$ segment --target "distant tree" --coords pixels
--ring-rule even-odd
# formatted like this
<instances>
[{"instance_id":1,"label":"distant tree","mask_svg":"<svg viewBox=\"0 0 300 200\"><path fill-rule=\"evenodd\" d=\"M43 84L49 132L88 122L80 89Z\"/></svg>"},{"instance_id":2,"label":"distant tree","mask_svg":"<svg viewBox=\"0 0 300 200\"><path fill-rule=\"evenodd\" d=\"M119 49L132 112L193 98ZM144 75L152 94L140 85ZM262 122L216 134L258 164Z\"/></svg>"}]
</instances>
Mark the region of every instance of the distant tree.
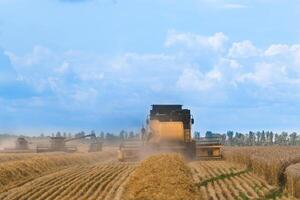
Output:
<instances>
[{"instance_id":1,"label":"distant tree","mask_svg":"<svg viewBox=\"0 0 300 200\"><path fill-rule=\"evenodd\" d=\"M232 131L227 131L228 142L230 146L231 144L232 146L234 132Z\"/></svg>"},{"instance_id":2,"label":"distant tree","mask_svg":"<svg viewBox=\"0 0 300 200\"><path fill-rule=\"evenodd\" d=\"M125 138L125 131L123 130L121 130L119 134L119 138L122 140L126 139Z\"/></svg>"},{"instance_id":3,"label":"distant tree","mask_svg":"<svg viewBox=\"0 0 300 200\"><path fill-rule=\"evenodd\" d=\"M296 141L296 145L299 145L300 147L300 135L297 134Z\"/></svg>"},{"instance_id":4,"label":"distant tree","mask_svg":"<svg viewBox=\"0 0 300 200\"><path fill-rule=\"evenodd\" d=\"M262 131L261 134L261 145L266 145L266 136L265 131Z\"/></svg>"},{"instance_id":5,"label":"distant tree","mask_svg":"<svg viewBox=\"0 0 300 200\"><path fill-rule=\"evenodd\" d=\"M257 145L261 145L261 132L259 131L257 132L256 133L257 141Z\"/></svg>"},{"instance_id":6,"label":"distant tree","mask_svg":"<svg viewBox=\"0 0 300 200\"><path fill-rule=\"evenodd\" d=\"M95 135L96 137L96 133L93 129L91 132L91 135Z\"/></svg>"},{"instance_id":7,"label":"distant tree","mask_svg":"<svg viewBox=\"0 0 300 200\"><path fill-rule=\"evenodd\" d=\"M268 145L272 145L273 143L273 132L271 131L267 131L266 134L266 144Z\"/></svg>"},{"instance_id":8,"label":"distant tree","mask_svg":"<svg viewBox=\"0 0 300 200\"><path fill-rule=\"evenodd\" d=\"M134 132L132 130L129 134L129 138L134 138Z\"/></svg>"},{"instance_id":9,"label":"distant tree","mask_svg":"<svg viewBox=\"0 0 300 200\"><path fill-rule=\"evenodd\" d=\"M214 136L213 135L212 131L206 131L205 136L206 138L210 138Z\"/></svg>"},{"instance_id":10,"label":"distant tree","mask_svg":"<svg viewBox=\"0 0 300 200\"><path fill-rule=\"evenodd\" d=\"M254 146L255 144L255 133L251 131L249 133L249 145Z\"/></svg>"},{"instance_id":11,"label":"distant tree","mask_svg":"<svg viewBox=\"0 0 300 200\"><path fill-rule=\"evenodd\" d=\"M282 140L280 141L282 141L281 144L282 145L287 145L288 143L288 133L286 132L282 132L281 135Z\"/></svg>"},{"instance_id":12,"label":"distant tree","mask_svg":"<svg viewBox=\"0 0 300 200\"><path fill-rule=\"evenodd\" d=\"M274 133L271 131L269 134L269 144L272 145L273 145Z\"/></svg>"},{"instance_id":13,"label":"distant tree","mask_svg":"<svg viewBox=\"0 0 300 200\"><path fill-rule=\"evenodd\" d=\"M237 132L235 134L234 140L233 140L235 145L241 146L244 145L244 140L245 136L241 133Z\"/></svg>"},{"instance_id":14,"label":"distant tree","mask_svg":"<svg viewBox=\"0 0 300 200\"><path fill-rule=\"evenodd\" d=\"M105 133L102 131L101 130L100 137L102 139L106 138L105 137Z\"/></svg>"},{"instance_id":15,"label":"distant tree","mask_svg":"<svg viewBox=\"0 0 300 200\"><path fill-rule=\"evenodd\" d=\"M61 133L58 131L56 135L56 137L61 137Z\"/></svg>"},{"instance_id":16,"label":"distant tree","mask_svg":"<svg viewBox=\"0 0 300 200\"><path fill-rule=\"evenodd\" d=\"M290 139L289 144L292 145L296 145L297 135L296 131L295 133L294 131L291 135L290 133Z\"/></svg>"},{"instance_id":17,"label":"distant tree","mask_svg":"<svg viewBox=\"0 0 300 200\"><path fill-rule=\"evenodd\" d=\"M194 137L197 139L201 138L200 137L200 132L196 132L198 131L194 132Z\"/></svg>"},{"instance_id":18,"label":"distant tree","mask_svg":"<svg viewBox=\"0 0 300 200\"><path fill-rule=\"evenodd\" d=\"M111 135L108 131L105 135L105 139L108 140L112 139L111 138Z\"/></svg>"},{"instance_id":19,"label":"distant tree","mask_svg":"<svg viewBox=\"0 0 300 200\"><path fill-rule=\"evenodd\" d=\"M280 136L277 132L275 135L275 144L277 145L281 144L281 143L280 139L281 141Z\"/></svg>"}]
</instances>

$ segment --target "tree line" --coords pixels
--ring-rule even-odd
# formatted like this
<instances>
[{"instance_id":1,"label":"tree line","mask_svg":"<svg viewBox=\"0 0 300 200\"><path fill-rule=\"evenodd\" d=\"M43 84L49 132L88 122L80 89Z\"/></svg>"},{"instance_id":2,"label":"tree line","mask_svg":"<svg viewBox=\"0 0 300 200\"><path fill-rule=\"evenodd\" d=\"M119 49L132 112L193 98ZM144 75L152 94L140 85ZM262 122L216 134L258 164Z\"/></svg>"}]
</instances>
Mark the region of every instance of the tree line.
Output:
<instances>
[{"instance_id":1,"label":"tree line","mask_svg":"<svg viewBox=\"0 0 300 200\"><path fill-rule=\"evenodd\" d=\"M296 132L290 132L292 133L284 132L278 133L270 131L259 131L255 132L251 131L247 133L236 132L232 131L228 131L225 133L214 133L210 131L205 132L205 137L217 137L221 138L223 144L230 146L257 146L280 145L286 146L291 145L300 145L300 135ZM68 138L74 137L78 137L83 136L87 134L94 134L100 139L105 140L109 142L115 142L129 139L134 138L139 138L141 133L137 132L121 130L119 133L105 132L104 131L98 132L92 131L89 133L82 131L74 134L70 133L62 132L52 133L51 136L60 136ZM13 136L9 134L0 134L0 139L8 138ZM200 136L200 132L194 132L194 138L199 140ZM43 133L38 137L46 137Z\"/></svg>"},{"instance_id":2,"label":"tree line","mask_svg":"<svg viewBox=\"0 0 300 200\"><path fill-rule=\"evenodd\" d=\"M229 146L258 146L279 145L300 145L300 136L298 133L294 132L290 133L286 132L277 133L270 131L259 131L255 132L251 131L247 133L243 133L239 132L229 131L228 130L226 134L214 133L210 132L212 131L208 131L205 133L205 137L219 137L222 139L222 143ZM194 135L196 139L201 137L200 136L200 132L195 132Z\"/></svg>"}]
</instances>

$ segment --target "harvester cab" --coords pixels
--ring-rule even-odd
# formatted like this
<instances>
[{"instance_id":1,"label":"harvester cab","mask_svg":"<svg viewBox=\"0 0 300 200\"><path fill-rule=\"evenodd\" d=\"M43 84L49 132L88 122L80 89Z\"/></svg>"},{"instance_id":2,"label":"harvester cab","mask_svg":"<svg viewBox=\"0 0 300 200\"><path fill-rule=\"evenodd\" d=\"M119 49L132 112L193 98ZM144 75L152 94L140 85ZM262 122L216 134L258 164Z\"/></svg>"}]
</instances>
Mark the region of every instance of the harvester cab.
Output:
<instances>
[{"instance_id":1,"label":"harvester cab","mask_svg":"<svg viewBox=\"0 0 300 200\"><path fill-rule=\"evenodd\" d=\"M29 142L24 138L26 137L18 137L15 144L15 149L18 150L29 150Z\"/></svg>"}]
</instances>

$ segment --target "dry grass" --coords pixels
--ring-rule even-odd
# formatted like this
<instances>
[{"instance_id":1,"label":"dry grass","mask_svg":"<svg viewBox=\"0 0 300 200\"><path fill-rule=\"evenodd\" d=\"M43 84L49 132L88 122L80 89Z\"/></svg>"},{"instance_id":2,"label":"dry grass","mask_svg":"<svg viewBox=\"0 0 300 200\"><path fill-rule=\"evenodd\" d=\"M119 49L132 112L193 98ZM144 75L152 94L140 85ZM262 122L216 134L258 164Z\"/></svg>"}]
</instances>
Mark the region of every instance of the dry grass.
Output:
<instances>
[{"instance_id":1,"label":"dry grass","mask_svg":"<svg viewBox=\"0 0 300 200\"><path fill-rule=\"evenodd\" d=\"M293 165L287 167L285 174L286 172L286 181L287 179L286 187L287 191L293 196L297 198L300 198L300 163Z\"/></svg>"},{"instance_id":2,"label":"dry grass","mask_svg":"<svg viewBox=\"0 0 300 200\"><path fill-rule=\"evenodd\" d=\"M192 174L190 170L185 164L182 158L177 154L163 154L159 155L152 156L145 160L141 164L133 173L125 186L123 195L122 199L125 200L193 200L197 198L197 190L193 182Z\"/></svg>"}]
</instances>

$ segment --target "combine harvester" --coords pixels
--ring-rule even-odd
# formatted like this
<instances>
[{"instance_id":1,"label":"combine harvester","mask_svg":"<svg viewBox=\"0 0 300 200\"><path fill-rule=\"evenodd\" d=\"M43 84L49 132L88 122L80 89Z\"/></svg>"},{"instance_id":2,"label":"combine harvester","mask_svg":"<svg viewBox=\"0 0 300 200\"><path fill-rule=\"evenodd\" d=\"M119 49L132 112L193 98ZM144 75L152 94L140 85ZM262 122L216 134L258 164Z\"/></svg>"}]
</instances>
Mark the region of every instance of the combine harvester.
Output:
<instances>
[{"instance_id":1,"label":"combine harvester","mask_svg":"<svg viewBox=\"0 0 300 200\"><path fill-rule=\"evenodd\" d=\"M17 138L15 142L15 147L13 148L5 148L4 150L0 151L0 152L5 153L33 153L36 151L34 150L29 148L29 144L31 144L31 143L27 141L25 137L21 136Z\"/></svg>"},{"instance_id":2,"label":"combine harvester","mask_svg":"<svg viewBox=\"0 0 300 200\"><path fill-rule=\"evenodd\" d=\"M84 136L67 139L66 137L61 136L57 135L56 137L50 137L50 146L48 147L43 146L39 145L37 147L37 153L52 152L65 152L72 153L77 151L77 147L76 146L66 145L67 142L78 140L89 137L92 139L92 143L91 143L89 148L89 152L95 152L102 151L102 142L97 140L95 134L90 134L88 135L84 135Z\"/></svg>"},{"instance_id":3,"label":"combine harvester","mask_svg":"<svg viewBox=\"0 0 300 200\"><path fill-rule=\"evenodd\" d=\"M222 141L220 137L208 137L196 139L192 139L191 134L191 130L194 120L189 109L182 109L182 105L152 105L152 109L150 111L150 115L147 120L147 127L142 129L140 138L131 138L121 143L118 154L118 159L121 161L131 161L138 160L147 155L162 152L178 152L191 159L219 159L222 157L221 153Z\"/></svg>"}]
</instances>

